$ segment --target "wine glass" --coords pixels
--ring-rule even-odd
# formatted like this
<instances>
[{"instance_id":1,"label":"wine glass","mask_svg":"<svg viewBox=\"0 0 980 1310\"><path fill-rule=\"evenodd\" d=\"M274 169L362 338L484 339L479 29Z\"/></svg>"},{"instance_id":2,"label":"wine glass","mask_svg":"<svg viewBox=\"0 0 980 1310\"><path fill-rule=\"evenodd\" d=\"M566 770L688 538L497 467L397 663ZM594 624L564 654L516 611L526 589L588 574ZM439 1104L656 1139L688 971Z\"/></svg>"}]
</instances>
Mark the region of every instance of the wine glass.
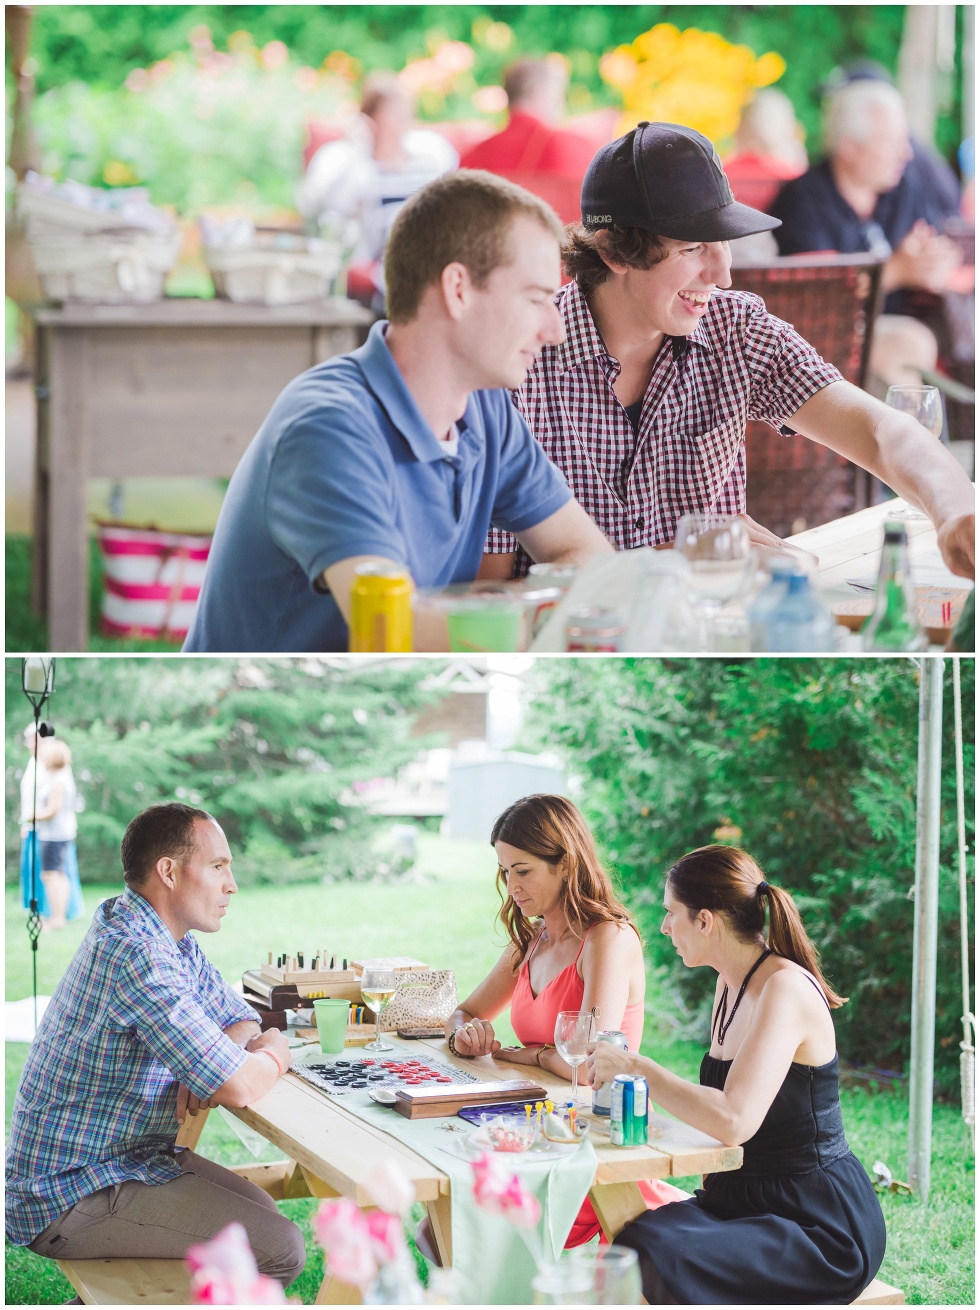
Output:
<instances>
[{"instance_id":1,"label":"wine glass","mask_svg":"<svg viewBox=\"0 0 980 1310\"><path fill-rule=\"evenodd\" d=\"M888 387L885 401L886 405L912 417L934 437L940 438L943 427L943 410L942 401L938 388L926 385L912 386L901 385ZM911 520L923 520L928 517L913 506L907 506L891 516Z\"/></svg>"},{"instance_id":2,"label":"wine glass","mask_svg":"<svg viewBox=\"0 0 980 1310\"><path fill-rule=\"evenodd\" d=\"M594 1304L613 1305L638 1305L643 1303L641 1278L636 1250L630 1248L613 1245L595 1250L594 1299Z\"/></svg>"},{"instance_id":3,"label":"wine glass","mask_svg":"<svg viewBox=\"0 0 980 1310\"><path fill-rule=\"evenodd\" d=\"M555 1046L561 1056L572 1068L571 1100L577 1103L578 1068L587 1058L589 1045L593 1038L594 1017L592 1011L563 1011L558 1013L555 1029Z\"/></svg>"},{"instance_id":4,"label":"wine glass","mask_svg":"<svg viewBox=\"0 0 980 1310\"><path fill-rule=\"evenodd\" d=\"M396 1049L390 1044L382 1041L380 1025L381 1011L397 992L397 979L394 969L381 966L373 966L369 964L363 968L360 982L363 999L368 1006L376 1015L376 1038L362 1049L379 1053Z\"/></svg>"},{"instance_id":5,"label":"wine glass","mask_svg":"<svg viewBox=\"0 0 980 1310\"><path fill-rule=\"evenodd\" d=\"M689 563L688 587L694 604L703 616L702 649L709 649L713 618L723 606L736 599L745 589L751 575L752 548L746 523L740 518L706 514L690 514L682 517L678 523L675 548Z\"/></svg>"}]
</instances>

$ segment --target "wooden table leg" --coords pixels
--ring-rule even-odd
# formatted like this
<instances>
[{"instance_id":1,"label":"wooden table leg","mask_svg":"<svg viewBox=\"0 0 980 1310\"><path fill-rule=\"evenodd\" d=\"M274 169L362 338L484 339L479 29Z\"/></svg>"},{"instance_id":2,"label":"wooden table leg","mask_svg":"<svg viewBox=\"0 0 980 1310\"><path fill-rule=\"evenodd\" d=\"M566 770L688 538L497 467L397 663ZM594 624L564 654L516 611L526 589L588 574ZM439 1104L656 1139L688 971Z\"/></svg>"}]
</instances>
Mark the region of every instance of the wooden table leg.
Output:
<instances>
[{"instance_id":1,"label":"wooden table leg","mask_svg":"<svg viewBox=\"0 0 980 1310\"><path fill-rule=\"evenodd\" d=\"M46 591L50 651L83 651L87 649L88 618L88 542L86 516L86 494L88 470L88 439L85 389L87 381L84 342L78 334L51 332L49 343L49 383L51 390L49 405L47 584Z\"/></svg>"},{"instance_id":2,"label":"wooden table leg","mask_svg":"<svg viewBox=\"0 0 980 1310\"><path fill-rule=\"evenodd\" d=\"M630 1222L646 1211L647 1206L639 1187L634 1181L594 1186L590 1193L590 1197L603 1231L608 1241L612 1242L617 1234Z\"/></svg>"},{"instance_id":3,"label":"wooden table leg","mask_svg":"<svg viewBox=\"0 0 980 1310\"><path fill-rule=\"evenodd\" d=\"M451 1203L450 1195L441 1195L434 1201L426 1202L427 1214L442 1265L447 1268L452 1265Z\"/></svg>"}]
</instances>

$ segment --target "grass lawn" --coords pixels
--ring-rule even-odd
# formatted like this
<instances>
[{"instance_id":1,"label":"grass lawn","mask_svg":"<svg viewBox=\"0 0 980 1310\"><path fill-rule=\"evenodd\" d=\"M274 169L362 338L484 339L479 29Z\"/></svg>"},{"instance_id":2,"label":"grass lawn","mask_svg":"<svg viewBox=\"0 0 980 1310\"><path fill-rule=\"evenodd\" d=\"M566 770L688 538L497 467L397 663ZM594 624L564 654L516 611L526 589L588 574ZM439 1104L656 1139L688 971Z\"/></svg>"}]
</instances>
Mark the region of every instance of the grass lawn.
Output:
<instances>
[{"instance_id":1,"label":"grass lawn","mask_svg":"<svg viewBox=\"0 0 980 1310\"><path fill-rule=\"evenodd\" d=\"M446 841L423 834L415 881L380 887L349 885L249 889L236 896L221 934L201 938L209 956L231 981L265 958L268 949L290 951L324 945L346 955L415 953L439 966L455 968L461 997L487 973L504 942L492 923L498 903L493 886L494 860L489 845ZM883 1197L889 1243L881 1278L903 1288L912 1304L974 1304L974 1169L968 1134L954 1106L936 1106L933 1133L932 1197L928 1207L906 1197ZM869 1172L873 1161L883 1159L900 1179L906 1172L908 1105L902 1092L846 1086L841 1096L850 1145ZM22 1248L6 1248L6 1304L58 1304L73 1294L55 1266ZM16 889L6 888L6 997L15 1000L31 994L31 960ZM248 1134L233 1117L217 1111L209 1116L199 1150L223 1164L280 1158L273 1148L261 1142L258 1157L241 1138ZM49 995L87 929L88 916L59 934L42 936L38 960L38 991ZM701 1048L657 1030L651 1013L643 1050L687 1077L696 1077ZM307 1268L291 1289L292 1295L311 1305L322 1276L322 1256L309 1238L313 1200L282 1202L282 1211L305 1229L310 1256ZM27 1052L26 1044L6 1044L6 1118ZM119 887L85 887L89 910ZM513 1038L506 1023L495 1025L503 1041ZM690 1189L698 1180L677 1180Z\"/></svg>"}]
</instances>

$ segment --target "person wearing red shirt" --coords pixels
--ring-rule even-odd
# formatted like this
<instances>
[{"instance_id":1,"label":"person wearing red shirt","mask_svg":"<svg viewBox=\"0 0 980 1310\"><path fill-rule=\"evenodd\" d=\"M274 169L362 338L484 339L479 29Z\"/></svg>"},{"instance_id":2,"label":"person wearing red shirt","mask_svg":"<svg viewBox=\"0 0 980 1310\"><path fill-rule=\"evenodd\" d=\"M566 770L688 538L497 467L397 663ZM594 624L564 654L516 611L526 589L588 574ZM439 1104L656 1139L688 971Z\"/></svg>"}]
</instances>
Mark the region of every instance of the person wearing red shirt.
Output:
<instances>
[{"instance_id":1,"label":"person wearing red shirt","mask_svg":"<svg viewBox=\"0 0 980 1310\"><path fill-rule=\"evenodd\" d=\"M537 193L535 179L545 178L550 183L565 183L573 213L563 214L560 194L552 188L545 197L555 206L564 221L577 217L578 190L595 150L594 144L582 136L558 126L564 114L567 79L564 69L556 60L521 60L506 71L504 82L509 112L508 123L502 131L477 144L464 154L460 162L461 168L486 170L519 182Z\"/></svg>"}]
</instances>

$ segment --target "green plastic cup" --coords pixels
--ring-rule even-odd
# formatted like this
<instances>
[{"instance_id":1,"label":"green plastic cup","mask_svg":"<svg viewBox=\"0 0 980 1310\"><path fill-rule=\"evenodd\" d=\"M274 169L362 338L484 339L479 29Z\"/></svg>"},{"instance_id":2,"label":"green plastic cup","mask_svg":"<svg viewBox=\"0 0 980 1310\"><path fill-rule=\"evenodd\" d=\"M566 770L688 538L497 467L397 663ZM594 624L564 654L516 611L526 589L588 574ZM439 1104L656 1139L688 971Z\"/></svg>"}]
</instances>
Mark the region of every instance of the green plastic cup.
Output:
<instances>
[{"instance_id":1,"label":"green plastic cup","mask_svg":"<svg viewBox=\"0 0 980 1310\"><path fill-rule=\"evenodd\" d=\"M490 599L485 602L472 598L447 611L450 652L514 652L520 650L524 609L523 604Z\"/></svg>"},{"instance_id":2,"label":"green plastic cup","mask_svg":"<svg viewBox=\"0 0 980 1310\"><path fill-rule=\"evenodd\" d=\"M351 1001L338 998L321 998L314 1001L314 1010L321 1051L327 1054L341 1054L344 1049Z\"/></svg>"}]
</instances>

